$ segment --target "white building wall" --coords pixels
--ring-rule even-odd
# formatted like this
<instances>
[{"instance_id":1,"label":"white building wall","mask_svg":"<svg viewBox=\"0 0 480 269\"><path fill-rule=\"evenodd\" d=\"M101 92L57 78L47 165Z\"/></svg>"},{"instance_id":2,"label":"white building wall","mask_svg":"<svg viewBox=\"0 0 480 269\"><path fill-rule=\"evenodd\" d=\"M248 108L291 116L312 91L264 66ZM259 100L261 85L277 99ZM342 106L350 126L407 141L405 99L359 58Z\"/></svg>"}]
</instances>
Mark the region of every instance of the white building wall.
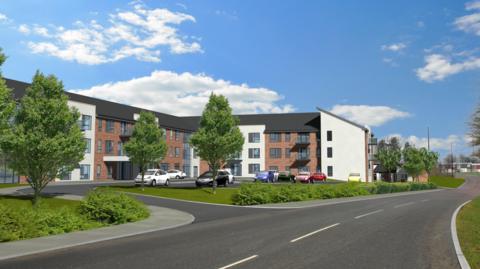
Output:
<instances>
[{"instance_id":1,"label":"white building wall","mask_svg":"<svg viewBox=\"0 0 480 269\"><path fill-rule=\"evenodd\" d=\"M333 175L328 177L339 180L347 180L350 173L359 173L363 182L366 178L366 167L367 163L366 150L365 131L357 126L322 111L320 111L321 125L321 163L322 171L327 175L329 165L333 167ZM333 154L331 158L327 157L327 147L332 147ZM327 131L332 131L332 141L327 141Z\"/></svg>"},{"instance_id":2,"label":"white building wall","mask_svg":"<svg viewBox=\"0 0 480 269\"><path fill-rule=\"evenodd\" d=\"M90 138L90 153L85 153L84 158L78 165L90 165L90 177L88 180L94 180L94 167L95 139L95 129L96 111L96 107L93 105L72 101L68 100L68 104L70 107L74 107L78 110L81 115L85 115L91 116L92 120L91 125L91 129L83 132L85 138ZM70 180L73 181L80 181L80 169L76 167L71 173Z\"/></svg>"},{"instance_id":3,"label":"white building wall","mask_svg":"<svg viewBox=\"0 0 480 269\"><path fill-rule=\"evenodd\" d=\"M253 164L257 163L260 164L260 171L265 170L265 137L264 133L265 129L265 125L240 125L239 128L242 133L244 137L244 144L241 155L242 162L242 177L254 177L256 174L249 174L249 164ZM260 133L260 143L250 143L248 140L249 133ZM249 158L249 148L260 148L260 158Z\"/></svg>"},{"instance_id":4,"label":"white building wall","mask_svg":"<svg viewBox=\"0 0 480 269\"><path fill-rule=\"evenodd\" d=\"M190 164L191 164L190 169L191 172L193 177L196 177L200 175L200 159L198 156L194 156L194 150L192 146L191 150L191 154L190 152L191 159ZM196 166L196 170L195 168ZM198 174L195 174L196 173Z\"/></svg>"}]
</instances>

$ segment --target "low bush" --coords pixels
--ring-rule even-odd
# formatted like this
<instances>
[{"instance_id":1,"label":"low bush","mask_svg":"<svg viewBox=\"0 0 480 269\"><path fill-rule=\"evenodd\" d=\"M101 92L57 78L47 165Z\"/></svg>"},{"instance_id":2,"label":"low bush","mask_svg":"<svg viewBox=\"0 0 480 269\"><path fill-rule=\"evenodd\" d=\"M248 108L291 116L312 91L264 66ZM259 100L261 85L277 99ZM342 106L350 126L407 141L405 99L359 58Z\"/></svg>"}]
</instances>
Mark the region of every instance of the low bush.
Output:
<instances>
[{"instance_id":1,"label":"low bush","mask_svg":"<svg viewBox=\"0 0 480 269\"><path fill-rule=\"evenodd\" d=\"M149 217L149 212L146 206L139 201L123 193L118 193L108 189L97 189L90 192L80 206L80 212L89 219L110 224L118 224L137 221Z\"/></svg>"},{"instance_id":2,"label":"low bush","mask_svg":"<svg viewBox=\"0 0 480 269\"><path fill-rule=\"evenodd\" d=\"M275 203L301 201L317 199L326 199L366 195L421 190L437 188L433 183L386 183L382 182L378 183L356 183L352 182L348 183L327 185L296 184L282 185L276 185L260 183L254 183L242 184L239 190L232 198L234 204L239 205L254 205L270 203Z\"/></svg>"}]
</instances>

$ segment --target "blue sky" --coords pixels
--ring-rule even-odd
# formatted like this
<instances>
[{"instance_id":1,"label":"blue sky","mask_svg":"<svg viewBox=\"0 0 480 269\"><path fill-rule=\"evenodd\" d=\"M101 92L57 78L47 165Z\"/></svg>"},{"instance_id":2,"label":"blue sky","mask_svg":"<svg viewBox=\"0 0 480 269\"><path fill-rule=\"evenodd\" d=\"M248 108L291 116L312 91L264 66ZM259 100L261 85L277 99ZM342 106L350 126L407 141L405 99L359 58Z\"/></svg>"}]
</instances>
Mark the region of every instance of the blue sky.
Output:
<instances>
[{"instance_id":1,"label":"blue sky","mask_svg":"<svg viewBox=\"0 0 480 269\"><path fill-rule=\"evenodd\" d=\"M473 150L466 145L467 122L475 106L480 100L480 2L442 1L323 1L58 1L40 2L16 0L2 2L0 9L0 46L9 57L3 68L3 76L29 82L36 69L54 74L63 80L66 88L88 95L180 115L199 114L211 91L226 94L237 113L301 112L312 111L319 106L371 127L378 137L396 135L419 146L425 145L426 129L430 126L433 148L444 154L452 142L456 152L469 153Z\"/></svg>"}]
</instances>

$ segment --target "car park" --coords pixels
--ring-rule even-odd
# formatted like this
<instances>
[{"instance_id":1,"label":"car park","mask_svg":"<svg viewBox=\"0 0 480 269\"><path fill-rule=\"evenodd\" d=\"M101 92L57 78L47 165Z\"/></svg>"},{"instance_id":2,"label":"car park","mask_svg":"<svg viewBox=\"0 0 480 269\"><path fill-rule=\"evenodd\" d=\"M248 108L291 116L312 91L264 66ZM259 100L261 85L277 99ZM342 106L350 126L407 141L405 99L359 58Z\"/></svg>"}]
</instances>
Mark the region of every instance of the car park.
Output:
<instances>
[{"instance_id":1,"label":"car park","mask_svg":"<svg viewBox=\"0 0 480 269\"><path fill-rule=\"evenodd\" d=\"M312 183L326 181L327 177L324 173L320 172L316 172L312 174L309 179L310 183Z\"/></svg>"},{"instance_id":2,"label":"car park","mask_svg":"<svg viewBox=\"0 0 480 269\"><path fill-rule=\"evenodd\" d=\"M295 177L295 178L294 182L305 183L309 183L310 181L310 172L299 172Z\"/></svg>"},{"instance_id":3,"label":"car park","mask_svg":"<svg viewBox=\"0 0 480 269\"><path fill-rule=\"evenodd\" d=\"M197 187L206 186L212 186L213 184L213 173L212 171L208 171L197 177L195 183ZM224 171L218 171L218 173L216 179L217 185L222 185L226 187L227 187L228 183L228 174Z\"/></svg>"},{"instance_id":4,"label":"car park","mask_svg":"<svg viewBox=\"0 0 480 269\"><path fill-rule=\"evenodd\" d=\"M165 171L160 169L147 169L149 170L145 171L144 178L144 184L149 185L153 187L159 185L169 186L169 177ZM138 185L142 183L142 177L141 172L135 179L134 181L136 185Z\"/></svg>"},{"instance_id":5,"label":"car park","mask_svg":"<svg viewBox=\"0 0 480 269\"><path fill-rule=\"evenodd\" d=\"M182 171L175 169L169 169L167 173L170 179L184 179L186 176L186 174Z\"/></svg>"},{"instance_id":6,"label":"car park","mask_svg":"<svg viewBox=\"0 0 480 269\"><path fill-rule=\"evenodd\" d=\"M225 170L221 169L223 170L219 170L219 172L221 171L227 174L228 176L228 184L233 184L235 180L235 178L233 174L228 170L224 169Z\"/></svg>"},{"instance_id":7,"label":"car park","mask_svg":"<svg viewBox=\"0 0 480 269\"><path fill-rule=\"evenodd\" d=\"M359 173L350 173L348 177L348 182L361 182L361 178Z\"/></svg>"}]
</instances>

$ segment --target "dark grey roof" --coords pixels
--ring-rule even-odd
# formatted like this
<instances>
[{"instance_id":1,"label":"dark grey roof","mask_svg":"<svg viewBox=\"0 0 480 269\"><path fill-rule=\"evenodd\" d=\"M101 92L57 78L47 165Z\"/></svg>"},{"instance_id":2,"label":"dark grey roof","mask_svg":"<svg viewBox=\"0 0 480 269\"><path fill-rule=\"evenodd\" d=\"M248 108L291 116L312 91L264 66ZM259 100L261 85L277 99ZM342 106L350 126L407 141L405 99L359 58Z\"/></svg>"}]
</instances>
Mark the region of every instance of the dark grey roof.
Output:
<instances>
[{"instance_id":1,"label":"dark grey roof","mask_svg":"<svg viewBox=\"0 0 480 269\"><path fill-rule=\"evenodd\" d=\"M101 117L114 119L133 122L134 121L133 116L136 113L140 113L140 111L149 111L157 115L161 127L172 128L188 131L195 131L190 126L190 122L187 121L180 117L139 108L131 106L108 101L90 97L66 91L66 93L71 101L75 101L88 104L95 105L97 116ZM5 79L7 86L13 90L14 98L19 99L25 94L26 89L30 84L23 82L10 79Z\"/></svg>"},{"instance_id":2,"label":"dark grey roof","mask_svg":"<svg viewBox=\"0 0 480 269\"><path fill-rule=\"evenodd\" d=\"M315 132L320 130L320 117L318 112L308 112L306 113L289 113L267 114L259 114L237 115L239 117L241 125L265 125L265 132L289 132L287 131L296 132ZM200 117L197 116L193 117L183 117L190 122L190 126L194 126L198 128Z\"/></svg>"},{"instance_id":3,"label":"dark grey roof","mask_svg":"<svg viewBox=\"0 0 480 269\"><path fill-rule=\"evenodd\" d=\"M365 131L368 131L368 129L364 126L354 122L346 119L321 108L317 107L317 110L321 112L325 113L336 118L346 122L359 128Z\"/></svg>"}]
</instances>

